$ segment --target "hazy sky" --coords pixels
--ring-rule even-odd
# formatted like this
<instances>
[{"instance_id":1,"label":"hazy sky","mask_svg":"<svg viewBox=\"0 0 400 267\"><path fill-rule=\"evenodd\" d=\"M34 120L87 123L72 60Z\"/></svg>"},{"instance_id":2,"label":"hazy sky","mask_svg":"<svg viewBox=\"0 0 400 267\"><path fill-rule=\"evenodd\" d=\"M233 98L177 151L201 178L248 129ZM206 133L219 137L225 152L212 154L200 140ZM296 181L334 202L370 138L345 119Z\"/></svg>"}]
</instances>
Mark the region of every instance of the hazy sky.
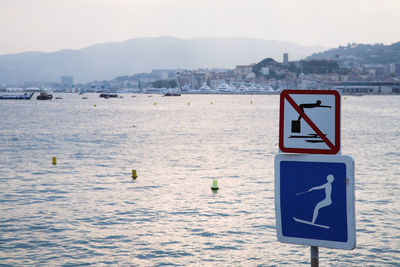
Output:
<instances>
[{"instance_id":1,"label":"hazy sky","mask_svg":"<svg viewBox=\"0 0 400 267\"><path fill-rule=\"evenodd\" d=\"M322 45L333 47L351 42L364 43L382 43L389 44L400 41L400 15L400 0L0 0L0 54L13 53L25 51L54 51L66 48L77 49L94 44L115 41L121 41L137 37L173 36L182 38L201 37L249 37L292 42L305 45Z\"/></svg>"}]
</instances>

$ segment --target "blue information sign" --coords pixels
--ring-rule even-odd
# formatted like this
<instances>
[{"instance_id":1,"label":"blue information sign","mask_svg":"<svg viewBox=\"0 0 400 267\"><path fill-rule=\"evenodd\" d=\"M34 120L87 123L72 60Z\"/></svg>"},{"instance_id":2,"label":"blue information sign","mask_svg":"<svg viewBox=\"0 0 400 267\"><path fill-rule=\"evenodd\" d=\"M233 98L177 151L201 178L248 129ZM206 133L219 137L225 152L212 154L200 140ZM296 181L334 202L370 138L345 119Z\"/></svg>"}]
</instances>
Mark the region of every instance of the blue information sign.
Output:
<instances>
[{"instance_id":1,"label":"blue information sign","mask_svg":"<svg viewBox=\"0 0 400 267\"><path fill-rule=\"evenodd\" d=\"M354 164L352 158L348 156L336 156L314 155L278 154L275 159L275 197L278 238L281 242L333 248L354 249L356 244L355 237L354 180Z\"/></svg>"}]
</instances>

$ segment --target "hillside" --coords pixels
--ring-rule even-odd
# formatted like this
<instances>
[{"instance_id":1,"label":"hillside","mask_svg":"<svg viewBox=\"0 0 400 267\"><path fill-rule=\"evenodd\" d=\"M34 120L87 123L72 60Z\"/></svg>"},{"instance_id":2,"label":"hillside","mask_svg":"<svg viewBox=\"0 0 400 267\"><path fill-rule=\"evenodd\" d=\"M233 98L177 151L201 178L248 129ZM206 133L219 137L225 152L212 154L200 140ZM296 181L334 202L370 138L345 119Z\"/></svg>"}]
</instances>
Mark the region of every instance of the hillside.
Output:
<instances>
[{"instance_id":1,"label":"hillside","mask_svg":"<svg viewBox=\"0 0 400 267\"><path fill-rule=\"evenodd\" d=\"M159 37L155 38L136 38L121 42L100 44L77 50L63 50L52 53L34 52L4 55L0 55L0 84L15 84L27 81L59 82L62 75L73 75L75 82L86 82L96 80L106 80L123 75L130 75L143 72L149 72L153 69L165 69L184 68L188 69L207 68L233 68L237 65L257 62L266 57L271 57L278 61L282 61L282 54L288 52L291 60L297 60L313 53L327 49L320 46L302 46L293 43L259 39L243 38L203 38L181 39L170 37Z\"/></svg>"},{"instance_id":2,"label":"hillside","mask_svg":"<svg viewBox=\"0 0 400 267\"><path fill-rule=\"evenodd\" d=\"M400 63L400 42L389 45L379 44L349 44L346 46L342 46L322 52L315 53L310 56L306 58L307 60L316 59L331 59L336 61L342 65L349 66L363 64L381 64Z\"/></svg>"},{"instance_id":3,"label":"hillside","mask_svg":"<svg viewBox=\"0 0 400 267\"><path fill-rule=\"evenodd\" d=\"M294 73L298 76L300 73L309 74L323 74L340 73L342 74L348 72L348 69L344 68L340 68L338 63L334 61L327 59L317 59L303 60L296 62L291 62L287 65L275 61L271 58L266 58L253 66L253 71L256 75L257 78L262 76L268 79L274 78L275 79L282 79L286 78L287 73L290 72ZM266 67L268 68L268 74L263 74L262 69Z\"/></svg>"}]
</instances>

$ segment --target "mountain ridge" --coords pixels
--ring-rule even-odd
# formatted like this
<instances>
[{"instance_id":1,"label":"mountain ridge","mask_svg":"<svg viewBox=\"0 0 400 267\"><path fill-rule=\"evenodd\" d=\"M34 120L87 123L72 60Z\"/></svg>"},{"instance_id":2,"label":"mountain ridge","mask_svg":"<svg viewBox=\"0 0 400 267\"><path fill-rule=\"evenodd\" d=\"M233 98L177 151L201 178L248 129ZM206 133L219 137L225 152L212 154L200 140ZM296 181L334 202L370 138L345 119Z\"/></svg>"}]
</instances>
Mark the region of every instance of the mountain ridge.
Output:
<instances>
[{"instance_id":1,"label":"mountain ridge","mask_svg":"<svg viewBox=\"0 0 400 267\"><path fill-rule=\"evenodd\" d=\"M303 58L313 53L322 51L328 48L321 46L304 46L288 42L242 37L212 38L201 37L182 39L169 36L162 36L158 37L147 37L133 38L120 42L112 42L96 44L79 49L64 49L53 52L41 52L37 51L0 55L0 84L14 84L29 81L52 82L59 82L61 76L69 75L74 76L75 82L87 82L95 80L106 80L122 75L130 75L143 72L149 72L153 69L170 69L181 68L186 69L209 68L233 68L237 65L244 65L258 62L265 57L270 57L280 61L284 52L289 54L290 60L295 60Z\"/></svg>"}]
</instances>

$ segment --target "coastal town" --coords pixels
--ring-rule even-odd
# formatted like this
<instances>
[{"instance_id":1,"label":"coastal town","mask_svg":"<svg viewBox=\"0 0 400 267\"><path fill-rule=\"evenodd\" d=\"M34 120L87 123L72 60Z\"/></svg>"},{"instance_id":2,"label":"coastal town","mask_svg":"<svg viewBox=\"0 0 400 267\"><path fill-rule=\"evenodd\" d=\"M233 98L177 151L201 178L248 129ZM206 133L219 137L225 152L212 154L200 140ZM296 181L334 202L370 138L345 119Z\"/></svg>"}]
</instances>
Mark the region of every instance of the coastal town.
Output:
<instances>
[{"instance_id":1,"label":"coastal town","mask_svg":"<svg viewBox=\"0 0 400 267\"><path fill-rule=\"evenodd\" d=\"M26 92L47 90L56 92L87 93L91 92L100 93L136 93L159 94L275 94L284 89L338 89L344 94L353 94L357 95L368 94L400 94L400 63L380 64L361 64L355 65L350 63L338 64L338 55L331 59L317 59L290 61L288 53L283 53L282 62L278 62L271 58L267 58L258 63L254 63L247 65L237 65L232 69L223 69L219 68L190 70L186 69L155 69L148 73L120 76L110 80L94 81L83 83L74 83L74 76L60 76L60 82L25 82L19 85L1 85L0 91L4 92L15 91L22 91Z\"/></svg>"}]
</instances>

